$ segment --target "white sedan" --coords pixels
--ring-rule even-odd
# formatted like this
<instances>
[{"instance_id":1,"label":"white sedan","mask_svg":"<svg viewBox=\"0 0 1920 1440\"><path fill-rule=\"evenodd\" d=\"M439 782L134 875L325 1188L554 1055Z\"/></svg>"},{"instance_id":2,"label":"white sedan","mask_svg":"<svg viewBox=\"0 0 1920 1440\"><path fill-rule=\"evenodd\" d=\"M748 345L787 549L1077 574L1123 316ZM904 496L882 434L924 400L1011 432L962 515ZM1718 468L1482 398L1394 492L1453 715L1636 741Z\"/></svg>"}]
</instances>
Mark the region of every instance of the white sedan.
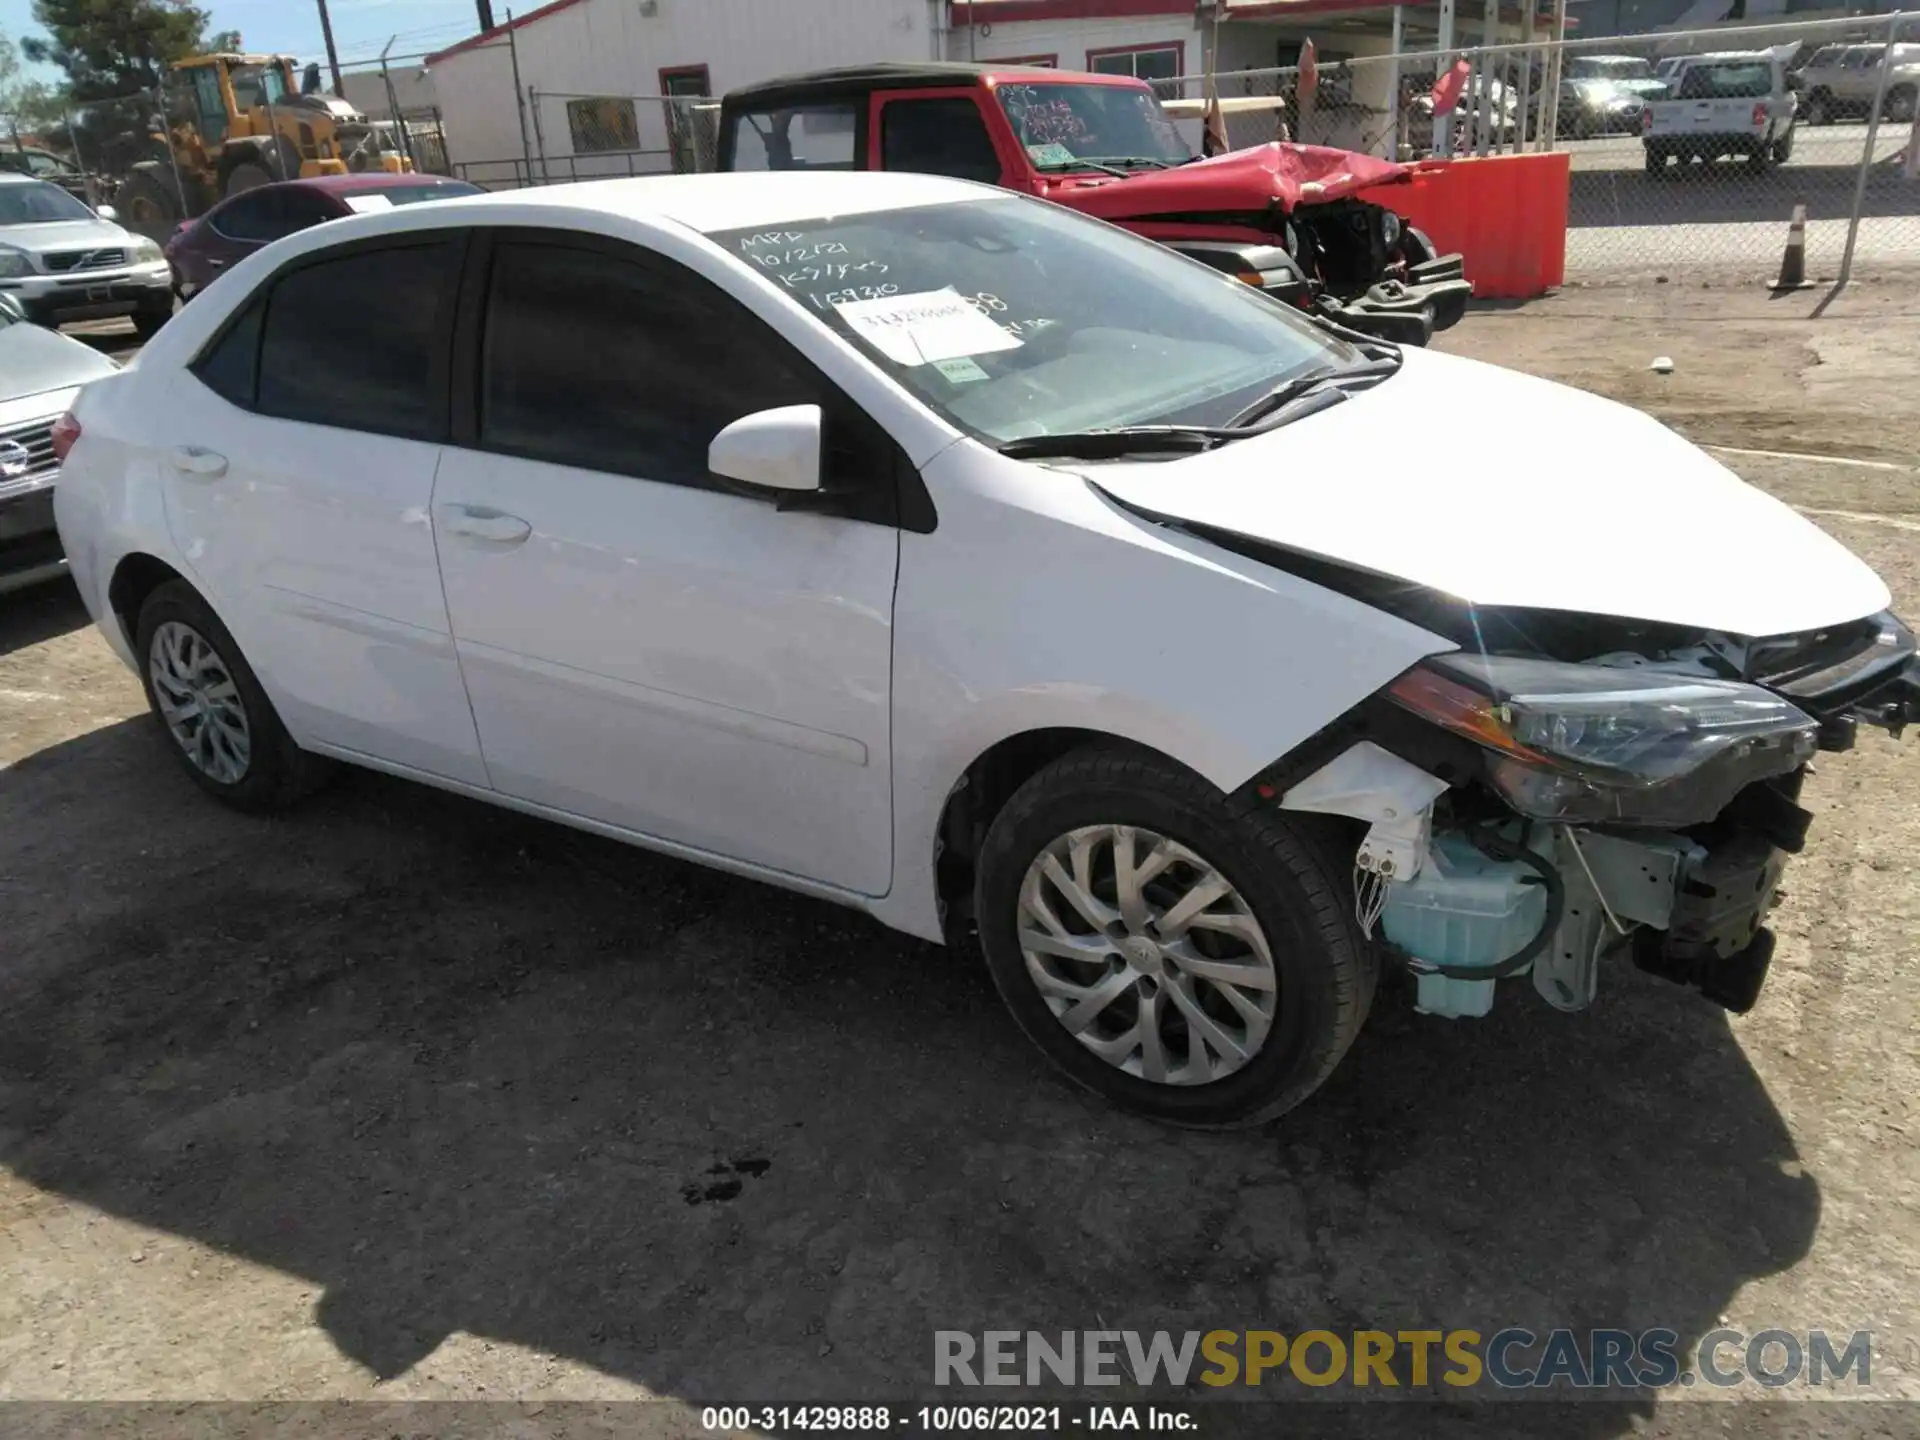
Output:
<instances>
[{"instance_id":1,"label":"white sedan","mask_svg":"<svg viewBox=\"0 0 1920 1440\"><path fill-rule=\"evenodd\" d=\"M1762 924L1783 860L1805 837L1798 782L1815 747L1844 748L1858 720L1895 726L1920 711L1913 642L1876 575L1832 540L1644 415L1533 378L1329 330L1214 271L1064 208L931 176L836 173L662 177L476 197L334 222L265 247L164 329L134 369L88 386L61 425L57 516L75 577L105 637L145 682L157 722L200 788L248 809L288 805L344 760L862 908L903 932L980 950L1017 1023L1069 1077L1123 1104L1183 1125L1235 1125L1281 1113L1315 1090L1350 1046L1389 964L1428 1014L1481 1015L1502 979L1570 1011L1591 1001L1602 961L1632 959L1737 1010L1753 1003L1772 943ZM1457 442L1469 415L1497 416L1520 474Z\"/></svg>"}]
</instances>

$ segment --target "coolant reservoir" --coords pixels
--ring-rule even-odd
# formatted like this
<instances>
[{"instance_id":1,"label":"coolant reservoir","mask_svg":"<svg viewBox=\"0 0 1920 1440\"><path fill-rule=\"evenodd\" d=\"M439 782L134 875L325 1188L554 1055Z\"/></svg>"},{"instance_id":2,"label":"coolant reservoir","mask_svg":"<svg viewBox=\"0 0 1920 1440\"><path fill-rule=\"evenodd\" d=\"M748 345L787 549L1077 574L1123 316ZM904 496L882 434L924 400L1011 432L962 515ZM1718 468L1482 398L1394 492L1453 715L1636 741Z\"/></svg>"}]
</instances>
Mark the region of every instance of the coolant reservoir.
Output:
<instances>
[{"instance_id":1,"label":"coolant reservoir","mask_svg":"<svg viewBox=\"0 0 1920 1440\"><path fill-rule=\"evenodd\" d=\"M1389 884L1380 923L1387 940L1414 957L1441 965L1494 968L1535 937L1546 916L1546 892L1534 870L1526 864L1492 858L1456 833L1438 832L1432 837L1430 862L1412 879ZM1420 1012L1453 1017L1486 1015L1491 1008L1497 982L1418 974L1416 1007Z\"/></svg>"}]
</instances>

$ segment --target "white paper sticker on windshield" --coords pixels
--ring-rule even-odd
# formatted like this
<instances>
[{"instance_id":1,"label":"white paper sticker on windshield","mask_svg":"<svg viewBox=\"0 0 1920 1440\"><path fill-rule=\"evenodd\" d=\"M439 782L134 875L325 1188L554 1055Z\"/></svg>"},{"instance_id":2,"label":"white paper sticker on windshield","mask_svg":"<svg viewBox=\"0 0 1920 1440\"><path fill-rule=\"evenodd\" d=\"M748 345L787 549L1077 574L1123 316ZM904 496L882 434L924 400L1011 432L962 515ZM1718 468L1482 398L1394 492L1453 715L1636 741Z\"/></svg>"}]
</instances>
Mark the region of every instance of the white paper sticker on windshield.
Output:
<instances>
[{"instance_id":1,"label":"white paper sticker on windshield","mask_svg":"<svg viewBox=\"0 0 1920 1440\"><path fill-rule=\"evenodd\" d=\"M1022 343L948 286L942 289L838 304L834 307L857 336L864 338L892 362L908 367L1018 348Z\"/></svg>"},{"instance_id":2,"label":"white paper sticker on windshield","mask_svg":"<svg viewBox=\"0 0 1920 1440\"><path fill-rule=\"evenodd\" d=\"M349 195L342 197L350 210L361 213L373 212L393 208L392 202L389 197L378 193L366 193Z\"/></svg>"},{"instance_id":3,"label":"white paper sticker on windshield","mask_svg":"<svg viewBox=\"0 0 1920 1440\"><path fill-rule=\"evenodd\" d=\"M973 359L965 357L936 361L934 367L949 381L958 384L986 381L989 377L988 373Z\"/></svg>"},{"instance_id":4,"label":"white paper sticker on windshield","mask_svg":"<svg viewBox=\"0 0 1920 1440\"><path fill-rule=\"evenodd\" d=\"M1043 165L1069 165L1075 163L1077 158L1073 151L1063 144L1056 142L1029 144L1025 147L1034 164Z\"/></svg>"}]
</instances>

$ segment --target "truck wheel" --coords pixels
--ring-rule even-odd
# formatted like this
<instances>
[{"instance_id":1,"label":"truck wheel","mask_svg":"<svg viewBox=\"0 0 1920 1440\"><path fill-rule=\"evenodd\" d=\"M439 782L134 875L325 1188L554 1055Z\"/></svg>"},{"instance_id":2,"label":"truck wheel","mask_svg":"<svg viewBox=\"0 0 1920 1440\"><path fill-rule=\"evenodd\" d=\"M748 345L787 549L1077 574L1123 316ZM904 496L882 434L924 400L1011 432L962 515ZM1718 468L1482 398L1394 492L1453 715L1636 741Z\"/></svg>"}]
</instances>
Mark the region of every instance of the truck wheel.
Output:
<instances>
[{"instance_id":1,"label":"truck wheel","mask_svg":"<svg viewBox=\"0 0 1920 1440\"><path fill-rule=\"evenodd\" d=\"M1667 171L1667 158L1664 152L1648 147L1645 152L1645 172L1648 177L1654 179L1664 179Z\"/></svg>"},{"instance_id":2,"label":"truck wheel","mask_svg":"<svg viewBox=\"0 0 1920 1440\"><path fill-rule=\"evenodd\" d=\"M1903 86L1887 93L1885 104L1885 120L1895 124L1908 124L1914 119L1916 107L1916 89L1910 86Z\"/></svg>"},{"instance_id":3,"label":"truck wheel","mask_svg":"<svg viewBox=\"0 0 1920 1440\"><path fill-rule=\"evenodd\" d=\"M1776 165L1784 164L1789 161L1793 152L1794 140L1794 130L1790 127L1784 135L1773 146L1773 160Z\"/></svg>"},{"instance_id":4,"label":"truck wheel","mask_svg":"<svg viewBox=\"0 0 1920 1440\"><path fill-rule=\"evenodd\" d=\"M1351 1045L1372 1002L1378 959L1357 927L1346 879L1308 822L1268 809L1237 813L1204 781L1161 757L1117 748L1091 747L1062 756L1023 784L994 820L979 859L975 907L991 979L1022 1030L1068 1079L1124 1107L1175 1125L1217 1129L1260 1123L1297 1106L1322 1083Z\"/></svg>"},{"instance_id":5,"label":"truck wheel","mask_svg":"<svg viewBox=\"0 0 1920 1440\"><path fill-rule=\"evenodd\" d=\"M1832 105L1830 95L1824 90L1816 90L1809 96L1806 106L1806 119L1809 124L1819 126L1831 123L1832 117Z\"/></svg>"},{"instance_id":6,"label":"truck wheel","mask_svg":"<svg viewBox=\"0 0 1920 1440\"><path fill-rule=\"evenodd\" d=\"M127 229L163 244L185 213L178 196L148 173L136 170L121 183L114 197L116 206Z\"/></svg>"}]
</instances>

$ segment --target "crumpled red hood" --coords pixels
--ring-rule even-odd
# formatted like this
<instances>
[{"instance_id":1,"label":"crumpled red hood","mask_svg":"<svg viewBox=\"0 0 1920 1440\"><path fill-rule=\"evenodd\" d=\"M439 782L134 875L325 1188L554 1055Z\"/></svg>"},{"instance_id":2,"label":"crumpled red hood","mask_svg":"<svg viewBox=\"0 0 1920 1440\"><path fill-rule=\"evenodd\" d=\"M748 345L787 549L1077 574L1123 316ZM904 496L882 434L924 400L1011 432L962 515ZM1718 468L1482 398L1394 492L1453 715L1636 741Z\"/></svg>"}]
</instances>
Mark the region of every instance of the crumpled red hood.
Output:
<instances>
[{"instance_id":1,"label":"crumpled red hood","mask_svg":"<svg viewBox=\"0 0 1920 1440\"><path fill-rule=\"evenodd\" d=\"M1161 171L1140 172L1127 179L1078 177L1048 192L1049 198L1102 219L1119 220L1174 213L1260 211L1277 199L1290 211L1297 206L1326 203L1379 185L1405 182L1415 173L1412 166L1330 147L1274 142Z\"/></svg>"}]
</instances>

